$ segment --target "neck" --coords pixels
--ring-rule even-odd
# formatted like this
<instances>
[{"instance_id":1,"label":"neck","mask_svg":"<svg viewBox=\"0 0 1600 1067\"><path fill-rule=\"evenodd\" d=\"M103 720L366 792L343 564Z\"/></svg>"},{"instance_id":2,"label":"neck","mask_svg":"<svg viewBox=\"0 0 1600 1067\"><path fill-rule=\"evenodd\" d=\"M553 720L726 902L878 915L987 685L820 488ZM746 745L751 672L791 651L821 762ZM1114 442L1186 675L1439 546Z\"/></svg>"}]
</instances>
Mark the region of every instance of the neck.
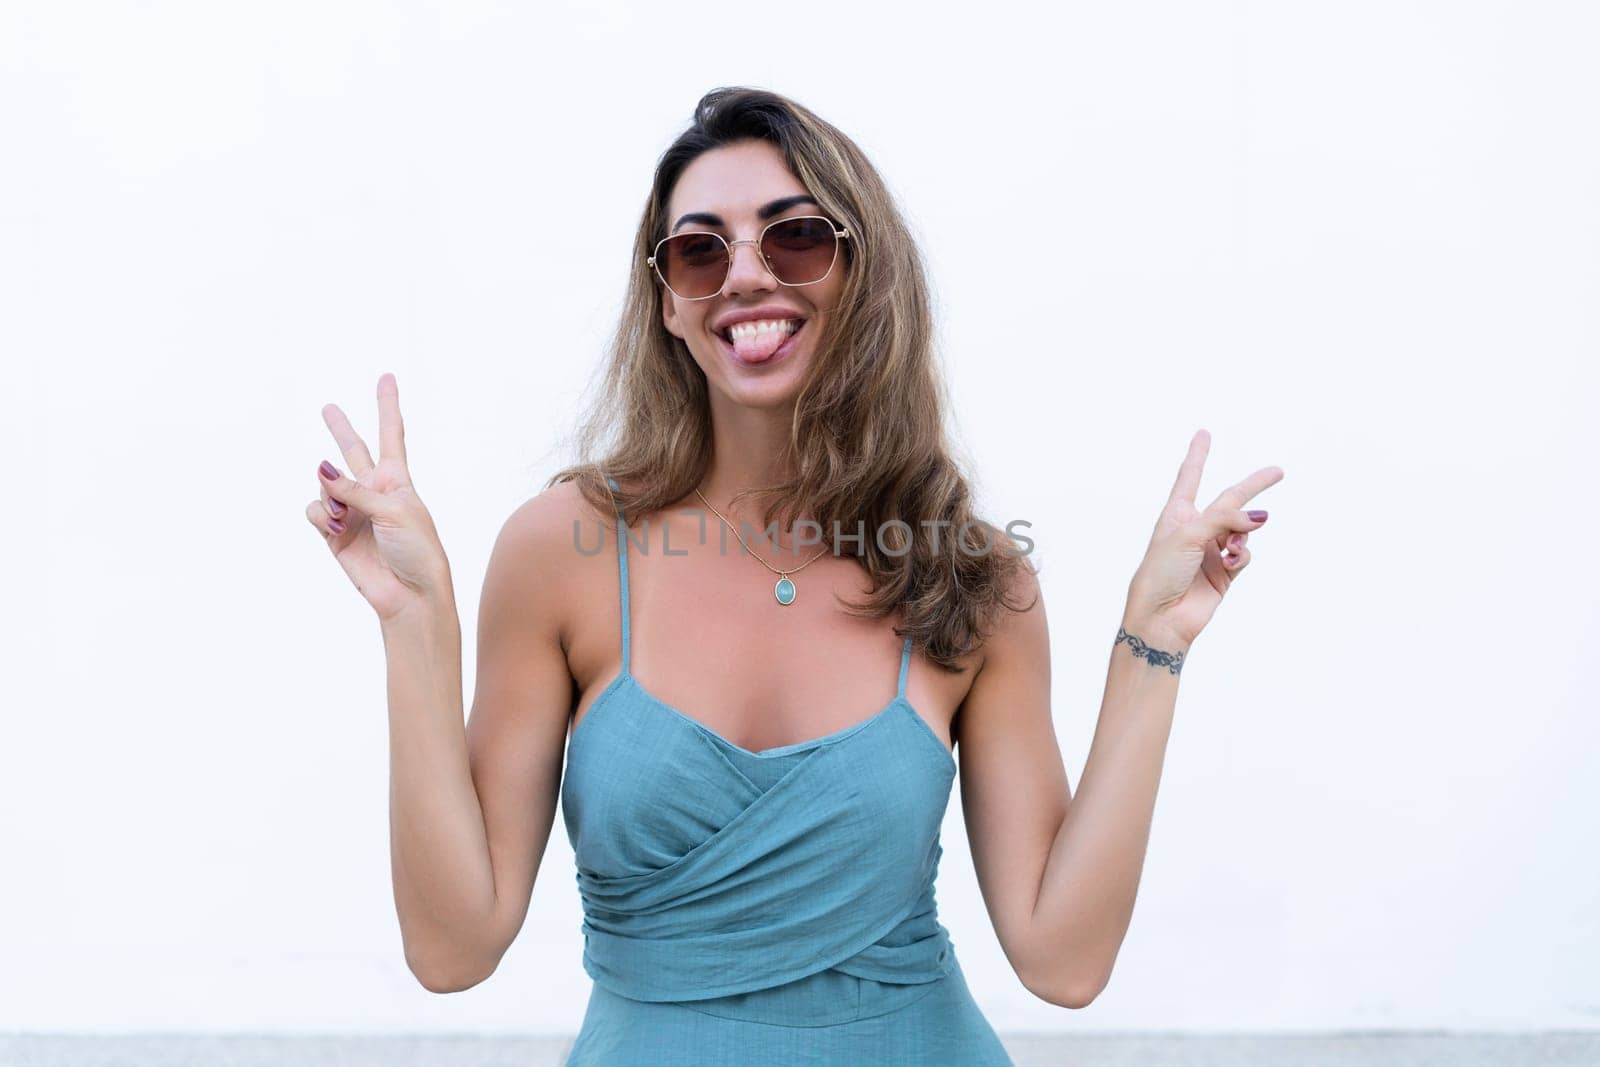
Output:
<instances>
[{"instance_id":1,"label":"neck","mask_svg":"<svg viewBox=\"0 0 1600 1067\"><path fill-rule=\"evenodd\" d=\"M713 445L711 462L699 489L706 499L737 528L744 522L758 535L765 532L760 510L765 501L751 497L732 505L734 494L754 488L769 486L786 480L791 474L778 460L786 448L793 406L771 409L712 403ZM778 542L786 547L792 543L793 530L779 527Z\"/></svg>"}]
</instances>

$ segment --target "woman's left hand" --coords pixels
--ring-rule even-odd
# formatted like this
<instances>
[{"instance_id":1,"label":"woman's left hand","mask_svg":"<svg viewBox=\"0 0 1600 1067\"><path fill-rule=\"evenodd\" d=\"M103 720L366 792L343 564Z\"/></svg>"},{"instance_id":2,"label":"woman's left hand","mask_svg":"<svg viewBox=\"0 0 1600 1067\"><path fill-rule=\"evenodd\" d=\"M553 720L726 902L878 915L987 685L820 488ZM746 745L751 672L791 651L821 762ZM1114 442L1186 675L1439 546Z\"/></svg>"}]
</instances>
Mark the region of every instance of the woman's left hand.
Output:
<instances>
[{"instance_id":1,"label":"woman's left hand","mask_svg":"<svg viewBox=\"0 0 1600 1067\"><path fill-rule=\"evenodd\" d=\"M1231 584L1251 561L1246 538L1266 521L1267 512L1241 510L1254 496L1282 479L1284 472L1278 467L1264 467L1221 493L1205 511L1196 511L1195 500L1211 438L1203 428L1195 434L1166 505L1156 525L1147 553L1130 584L1124 626L1131 630L1138 626L1142 639L1180 643L1185 650L1208 623Z\"/></svg>"}]
</instances>

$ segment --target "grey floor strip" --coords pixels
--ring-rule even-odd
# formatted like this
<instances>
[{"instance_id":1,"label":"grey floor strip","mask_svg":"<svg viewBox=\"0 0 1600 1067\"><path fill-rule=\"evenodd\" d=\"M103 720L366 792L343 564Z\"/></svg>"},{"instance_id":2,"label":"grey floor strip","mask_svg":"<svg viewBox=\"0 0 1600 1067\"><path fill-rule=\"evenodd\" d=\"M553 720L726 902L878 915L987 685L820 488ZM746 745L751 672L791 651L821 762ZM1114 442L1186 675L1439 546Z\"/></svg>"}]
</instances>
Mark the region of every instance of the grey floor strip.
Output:
<instances>
[{"instance_id":1,"label":"grey floor strip","mask_svg":"<svg viewBox=\"0 0 1600 1067\"><path fill-rule=\"evenodd\" d=\"M1348 1067L1375 1065L1402 1067L1586 1067L1600 1066L1600 1031L1520 1033L1398 1032L1303 1034L1156 1035L1136 1034L1071 1035L1026 1033L1002 1035L1018 1067ZM10 1067L366 1067L560 1067L574 1035L549 1037L304 1035L89 1035L0 1033L0 1065Z\"/></svg>"}]
</instances>

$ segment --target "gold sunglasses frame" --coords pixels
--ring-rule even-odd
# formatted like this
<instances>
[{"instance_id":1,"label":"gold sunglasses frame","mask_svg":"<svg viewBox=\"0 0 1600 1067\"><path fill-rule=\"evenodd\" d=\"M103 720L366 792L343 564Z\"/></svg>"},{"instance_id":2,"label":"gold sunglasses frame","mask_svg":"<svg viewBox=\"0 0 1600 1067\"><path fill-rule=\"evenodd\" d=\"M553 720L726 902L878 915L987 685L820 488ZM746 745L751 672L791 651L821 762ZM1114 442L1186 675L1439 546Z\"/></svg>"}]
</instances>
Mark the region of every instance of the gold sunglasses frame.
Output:
<instances>
[{"instance_id":1,"label":"gold sunglasses frame","mask_svg":"<svg viewBox=\"0 0 1600 1067\"><path fill-rule=\"evenodd\" d=\"M657 243L646 261L662 284L680 300L695 301L711 299L720 294L730 275L733 264L733 246L745 243L754 244L768 273L782 285L791 287L815 284L826 279L837 264L841 248L840 239L854 239L849 227L839 228L833 219L820 215L803 215L776 219L766 225L756 239L743 239L730 242L714 231L685 231L667 236ZM808 219L816 219L827 223L833 230L835 245L833 258L825 273L812 281L800 283L788 283L779 278L770 260L760 247L766 234L773 226ZM657 260L662 246L673 239L693 235L704 235L714 237L723 242L728 254L727 265L723 279L714 292L703 297L686 297L677 293L663 276Z\"/></svg>"}]
</instances>

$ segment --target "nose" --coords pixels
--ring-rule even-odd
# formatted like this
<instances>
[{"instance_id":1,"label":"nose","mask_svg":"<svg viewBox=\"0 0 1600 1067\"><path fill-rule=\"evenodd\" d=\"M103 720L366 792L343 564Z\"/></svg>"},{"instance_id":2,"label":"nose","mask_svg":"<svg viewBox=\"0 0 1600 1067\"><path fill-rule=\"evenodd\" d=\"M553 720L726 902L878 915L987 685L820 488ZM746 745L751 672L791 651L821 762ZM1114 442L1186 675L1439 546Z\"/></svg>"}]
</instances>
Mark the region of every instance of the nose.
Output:
<instances>
[{"instance_id":1,"label":"nose","mask_svg":"<svg viewBox=\"0 0 1600 1067\"><path fill-rule=\"evenodd\" d=\"M726 295L735 296L762 290L773 291L778 284L754 240L740 240L729 244L732 258L724 288Z\"/></svg>"}]
</instances>

